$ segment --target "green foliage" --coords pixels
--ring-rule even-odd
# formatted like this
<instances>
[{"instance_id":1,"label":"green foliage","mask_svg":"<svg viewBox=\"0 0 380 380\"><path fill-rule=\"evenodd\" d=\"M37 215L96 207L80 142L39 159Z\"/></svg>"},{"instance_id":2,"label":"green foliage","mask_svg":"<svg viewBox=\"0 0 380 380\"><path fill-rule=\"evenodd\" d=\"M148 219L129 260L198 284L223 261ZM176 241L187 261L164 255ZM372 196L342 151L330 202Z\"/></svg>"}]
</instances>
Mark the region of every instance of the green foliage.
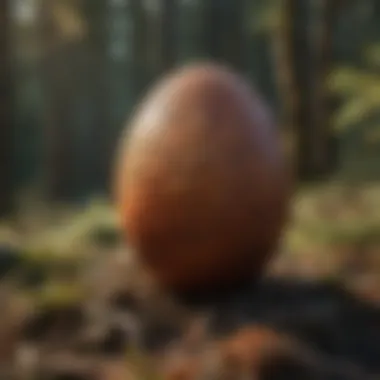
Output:
<instances>
[{"instance_id":1,"label":"green foliage","mask_svg":"<svg viewBox=\"0 0 380 380\"><path fill-rule=\"evenodd\" d=\"M17 233L12 231L15 223L4 224L1 229L0 242L12 242L23 257L21 267L17 268L12 274L18 289L35 305L41 308L59 308L71 307L85 302L93 290L88 280L89 268L96 262L103 260L109 251L109 246L103 242L93 233L94 228L107 227L109 232L119 233L118 223L113 210L107 202L97 199L89 203L87 208L68 213L63 218L58 211L54 219L60 222L53 226L41 226L39 231L32 231L30 236L17 237ZM331 276L339 275L339 268L334 261L347 247L359 255L367 249L380 247L380 185L376 185L356 188L352 185L330 184L300 189L294 198L292 222L287 232L280 256L291 266L303 269L302 265L307 265L307 260L312 262L311 266L316 267L326 265ZM139 378L154 379L158 380L159 376L152 370L153 366L144 365L147 360L137 347L131 347L126 358L133 372L137 373ZM293 264L295 260L305 260L306 264Z\"/></svg>"},{"instance_id":2,"label":"green foliage","mask_svg":"<svg viewBox=\"0 0 380 380\"><path fill-rule=\"evenodd\" d=\"M59 307L65 307L74 306L79 304L83 302L86 298L86 292L84 288L80 283L76 282L72 282L68 283L56 281L51 281L46 283L45 283L43 287L34 292L32 296L34 301L38 307L42 308Z\"/></svg>"},{"instance_id":3,"label":"green foliage","mask_svg":"<svg viewBox=\"0 0 380 380\"><path fill-rule=\"evenodd\" d=\"M357 189L339 185L330 185L319 188L307 189L299 193L294 204L293 222L286 238L288 249L303 252L313 245L320 245L325 246L338 244L349 245L380 245L380 190L378 186Z\"/></svg>"},{"instance_id":4,"label":"green foliage","mask_svg":"<svg viewBox=\"0 0 380 380\"><path fill-rule=\"evenodd\" d=\"M379 117L380 101L380 75L378 71L380 64L380 47L376 45L368 48L364 51L364 56L366 64L364 68L346 67L340 67L335 70L330 77L328 85L330 90L342 100L342 104L336 113L333 122L334 126L338 132L346 131L352 128L360 126L364 123L376 119L375 126L372 127L370 132L365 134L365 139L370 140L376 140L380 135L372 130L379 130L379 124L377 121Z\"/></svg>"},{"instance_id":5,"label":"green foliage","mask_svg":"<svg viewBox=\"0 0 380 380\"><path fill-rule=\"evenodd\" d=\"M31 260L43 262L47 261L63 263L77 262L82 259L86 259L86 253L92 245L100 245L111 246L118 242L119 232L117 220L113 210L107 202L97 199L93 199L85 209L76 211L65 218L57 225L52 227L45 227L41 233L37 233L27 239L26 250L26 254Z\"/></svg>"}]
</instances>

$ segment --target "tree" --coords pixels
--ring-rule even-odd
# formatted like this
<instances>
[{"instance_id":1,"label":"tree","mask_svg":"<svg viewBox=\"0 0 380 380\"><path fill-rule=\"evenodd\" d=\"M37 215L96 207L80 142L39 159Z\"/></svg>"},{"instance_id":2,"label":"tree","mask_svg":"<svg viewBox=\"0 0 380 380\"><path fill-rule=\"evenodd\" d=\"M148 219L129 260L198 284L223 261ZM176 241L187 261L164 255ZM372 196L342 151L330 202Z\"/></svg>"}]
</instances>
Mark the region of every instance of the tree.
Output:
<instances>
[{"instance_id":1,"label":"tree","mask_svg":"<svg viewBox=\"0 0 380 380\"><path fill-rule=\"evenodd\" d=\"M327 174L331 167L334 150L332 132L330 120L331 114L331 104L328 90L326 84L331 67L332 60L331 53L331 43L335 19L339 4L338 0L322 0L316 3L309 0L279 0L270 2L271 8L269 13L274 20L269 25L269 33L272 37L279 92L282 105L282 114L288 138L290 137L290 144L299 177L305 179ZM312 6L316 4L320 7L316 9Z\"/></svg>"},{"instance_id":2,"label":"tree","mask_svg":"<svg viewBox=\"0 0 380 380\"><path fill-rule=\"evenodd\" d=\"M313 82L315 52L311 36L312 16L310 6L310 0L286 0L287 14L293 15L293 19L288 21L294 25L291 31L289 44L291 45L293 61L294 79L296 89L295 102L296 105L294 118L295 122L294 128L296 139L295 151L296 157L296 169L300 178L307 179L314 177L314 172L312 156L313 148L313 129L316 128L313 117Z\"/></svg>"},{"instance_id":3,"label":"tree","mask_svg":"<svg viewBox=\"0 0 380 380\"><path fill-rule=\"evenodd\" d=\"M161 9L160 19L161 23L160 28L161 34L160 65L160 71L164 72L173 68L177 61L177 43L178 27L177 22L179 14L179 7L178 0L161 0Z\"/></svg>"},{"instance_id":4,"label":"tree","mask_svg":"<svg viewBox=\"0 0 380 380\"><path fill-rule=\"evenodd\" d=\"M72 80L65 65L65 45L61 45L62 42L59 33L59 28L53 16L53 7L57 5L57 2L46 0L39 1L39 15L40 35L42 50L40 68L40 79L42 84L43 100L43 122L44 152L43 163L44 167L43 184L44 195L49 199L56 200L62 197L68 196L72 163L73 152L70 150L72 146L72 138L70 129L68 127L69 122L67 121L70 111L67 100L70 97L66 94L69 89L69 84Z\"/></svg>"},{"instance_id":5,"label":"tree","mask_svg":"<svg viewBox=\"0 0 380 380\"><path fill-rule=\"evenodd\" d=\"M203 21L202 30L202 37L203 53L206 57L217 61L223 60L223 30L227 27L224 23L224 4L217 0L204 0L202 5L201 16Z\"/></svg>"},{"instance_id":6,"label":"tree","mask_svg":"<svg viewBox=\"0 0 380 380\"><path fill-rule=\"evenodd\" d=\"M210 59L228 64L238 71L245 71L247 64L246 53L247 55L247 43L246 16L247 6L248 2L245 0L223 1L213 0L205 0L202 5L203 9L201 10L203 20L202 35L203 54Z\"/></svg>"},{"instance_id":7,"label":"tree","mask_svg":"<svg viewBox=\"0 0 380 380\"><path fill-rule=\"evenodd\" d=\"M107 189L109 181L109 174L111 154L110 147L110 134L109 127L110 119L109 114L110 108L108 103L110 96L110 90L109 86L110 80L107 69L109 63L107 54L109 47L107 15L108 15L107 6L109 2L102 0L85 0L86 8L82 15L87 21L87 37L82 44L82 49L86 47L88 48L87 58L89 61L88 67L91 71L83 85L88 90L91 106L91 111L93 123L90 129L90 135L87 140L91 142L92 147L91 158L91 167L87 168L88 177L90 181L89 185L92 191L99 192L103 192ZM81 73L85 76L85 67Z\"/></svg>"},{"instance_id":8,"label":"tree","mask_svg":"<svg viewBox=\"0 0 380 380\"><path fill-rule=\"evenodd\" d=\"M310 159L313 173L317 175L325 175L330 173L335 168L336 162L336 148L334 145L335 138L331 121L332 115L332 100L327 81L332 69L332 41L336 17L340 6L340 0L322 0L317 2L318 8L315 10L318 18L316 25L314 46L315 46L314 72L311 77L314 79L313 88L313 126L312 130Z\"/></svg>"},{"instance_id":9,"label":"tree","mask_svg":"<svg viewBox=\"0 0 380 380\"><path fill-rule=\"evenodd\" d=\"M299 177L304 177L312 171L309 155L311 148L311 134L312 118L311 71L313 58L310 41L310 22L309 1L293 0L280 0L270 2L271 7L269 15L276 20L266 25L272 40L275 63L275 70L277 74L277 82L281 103L282 120L287 138L290 140L290 148Z\"/></svg>"},{"instance_id":10,"label":"tree","mask_svg":"<svg viewBox=\"0 0 380 380\"><path fill-rule=\"evenodd\" d=\"M0 89L0 214L4 214L9 212L11 208L12 198L12 111L11 84L11 70L9 38L9 24L10 14L9 10L10 2L6 0L0 0Z\"/></svg>"},{"instance_id":11,"label":"tree","mask_svg":"<svg viewBox=\"0 0 380 380\"><path fill-rule=\"evenodd\" d=\"M148 69L147 64L148 60L147 47L149 46L148 41L148 24L147 13L143 3L141 0L132 0L131 3L132 33L132 61L131 72L133 80L133 89L134 99L139 99L146 87L148 80Z\"/></svg>"},{"instance_id":12,"label":"tree","mask_svg":"<svg viewBox=\"0 0 380 380\"><path fill-rule=\"evenodd\" d=\"M103 62L99 60L99 56L90 42L93 35L88 32L87 27L78 9L71 4L57 0L42 0L40 10L41 37L43 49L43 58L41 64L41 78L44 102L44 162L45 166L44 179L45 191L48 198L55 200L60 200L74 196L90 184L92 188L101 175L99 146L103 136L99 136L104 128L103 105L100 94L104 97L104 89L100 87L99 82L102 78L98 72L103 72L100 67Z\"/></svg>"},{"instance_id":13,"label":"tree","mask_svg":"<svg viewBox=\"0 0 380 380\"><path fill-rule=\"evenodd\" d=\"M294 46L293 46L295 2L291 1L285 2L272 1L269 8L267 4L266 14L261 13L262 23L261 28L271 36L276 80L280 101L280 116L283 132L285 137L284 141L289 155L295 155L296 147L296 135L297 137L296 127L298 120L299 109L300 105L298 99L300 96L296 81L296 75L294 63ZM296 161L296 156L293 160Z\"/></svg>"},{"instance_id":14,"label":"tree","mask_svg":"<svg viewBox=\"0 0 380 380\"><path fill-rule=\"evenodd\" d=\"M202 14L203 0L180 0L178 19L177 21L178 25L177 52L179 62L185 62L201 55L203 48L202 44L203 40L203 21L200 15Z\"/></svg>"},{"instance_id":15,"label":"tree","mask_svg":"<svg viewBox=\"0 0 380 380\"><path fill-rule=\"evenodd\" d=\"M244 72L247 66L247 43L246 22L247 0L235 0L227 3L228 7L225 11L225 22L224 35L218 38L222 37L225 48L224 57L227 62L237 71Z\"/></svg>"}]
</instances>

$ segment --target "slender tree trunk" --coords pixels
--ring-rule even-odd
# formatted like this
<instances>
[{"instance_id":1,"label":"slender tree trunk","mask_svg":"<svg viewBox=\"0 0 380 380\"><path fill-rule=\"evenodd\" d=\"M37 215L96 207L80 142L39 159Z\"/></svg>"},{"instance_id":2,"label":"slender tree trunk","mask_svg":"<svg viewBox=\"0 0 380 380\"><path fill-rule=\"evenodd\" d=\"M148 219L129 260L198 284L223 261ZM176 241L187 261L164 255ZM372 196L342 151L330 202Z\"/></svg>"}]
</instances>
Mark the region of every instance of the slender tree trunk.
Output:
<instances>
[{"instance_id":1,"label":"slender tree trunk","mask_svg":"<svg viewBox=\"0 0 380 380\"><path fill-rule=\"evenodd\" d=\"M333 27L339 0L323 0L316 2L309 0L282 0L281 18L280 23L274 34L274 49L277 65L278 81L280 94L283 106L283 118L286 129L287 137L291 136L290 146L293 152L299 177L303 179L312 179L318 176L326 174L332 168L334 151L332 131L330 124L331 103L326 86L326 81L331 65L331 48ZM320 9L313 9L312 4L318 5Z\"/></svg>"},{"instance_id":2,"label":"slender tree trunk","mask_svg":"<svg viewBox=\"0 0 380 380\"><path fill-rule=\"evenodd\" d=\"M222 5L219 0L204 0L202 7L202 16L203 20L202 33L202 40L204 55L210 59L218 61L224 59L223 48L223 31L227 25L224 25L223 9Z\"/></svg>"},{"instance_id":3,"label":"slender tree trunk","mask_svg":"<svg viewBox=\"0 0 380 380\"><path fill-rule=\"evenodd\" d=\"M295 1L287 1L283 0L280 4L280 18L278 23L273 30L272 37L272 43L275 66L275 73L277 76L277 88L279 95L281 108L280 113L280 118L284 135L284 140L287 152L293 162L297 162L296 152L297 122L298 108L300 105L300 95L296 80L295 66L294 62L295 58L294 53L294 40L293 42L294 29Z\"/></svg>"},{"instance_id":4,"label":"slender tree trunk","mask_svg":"<svg viewBox=\"0 0 380 380\"><path fill-rule=\"evenodd\" d=\"M333 146L334 138L331 123L331 111L332 101L326 85L327 79L331 69L332 59L332 43L335 21L339 7L340 0L322 0L317 3L319 7L316 12L319 16L319 21L317 25L316 42L315 40L316 52L314 82L314 132L312 156L312 161L315 173L319 175L327 175L335 166L336 147Z\"/></svg>"},{"instance_id":5,"label":"slender tree trunk","mask_svg":"<svg viewBox=\"0 0 380 380\"><path fill-rule=\"evenodd\" d=\"M177 40L177 51L178 57L181 62L185 61L189 59L192 60L202 53L203 45L202 47L203 39L203 29L202 31L203 21L200 15L202 14L203 0L193 0L193 2L186 2L186 0L180 0L178 23L178 33L179 37Z\"/></svg>"},{"instance_id":6,"label":"slender tree trunk","mask_svg":"<svg viewBox=\"0 0 380 380\"><path fill-rule=\"evenodd\" d=\"M50 200L60 200L67 197L70 191L71 177L71 168L73 152L71 152L71 133L68 119L70 114L70 109L67 97L67 91L64 90L56 78L57 72L64 68L61 64L62 56L57 52L52 56L45 57L43 68L44 113L45 131L44 135L45 145L45 180L44 178L46 195Z\"/></svg>"},{"instance_id":7,"label":"slender tree trunk","mask_svg":"<svg viewBox=\"0 0 380 380\"><path fill-rule=\"evenodd\" d=\"M313 99L314 57L314 47L312 43L312 15L310 6L312 0L288 0L286 1L294 3L294 18L292 22L295 25L292 31L294 65L296 84L298 88L298 101L296 117L296 123L297 143L296 147L297 153L297 164L298 174L301 179L311 179L314 175L314 170L312 158L312 154L314 142L313 127L314 129L313 116Z\"/></svg>"},{"instance_id":8,"label":"slender tree trunk","mask_svg":"<svg viewBox=\"0 0 380 380\"><path fill-rule=\"evenodd\" d=\"M96 192L104 192L107 188L107 184L109 180L110 158L111 154L109 147L109 107L108 100L110 96L109 89L109 78L107 70L108 64L108 56L107 13L107 2L103 0L86 0L86 10L84 13L88 27L87 38L85 44L89 50L89 54L92 58L91 73L91 83L83 84L88 88L92 89L91 103L92 109L93 123L89 139L91 146L92 144L91 155L92 166L88 171L91 189Z\"/></svg>"},{"instance_id":9,"label":"slender tree trunk","mask_svg":"<svg viewBox=\"0 0 380 380\"><path fill-rule=\"evenodd\" d=\"M225 56L225 60L236 70L240 72L245 72L247 65L247 38L245 17L247 10L247 0L236 0L229 2L229 6L225 11L225 27L224 34Z\"/></svg>"},{"instance_id":10,"label":"slender tree trunk","mask_svg":"<svg viewBox=\"0 0 380 380\"><path fill-rule=\"evenodd\" d=\"M338 0L322 0L316 3L311 0L282 0L281 18L280 23L274 34L274 49L277 65L279 89L283 107L282 112L287 135L291 137L290 145L293 153L297 172L301 179L312 179L318 176L326 174L332 169L333 157L335 150L330 121L331 102L326 86L326 82L331 66L331 52L332 34L337 8L340 3ZM313 9L312 4L318 5L320 9Z\"/></svg>"},{"instance_id":11,"label":"slender tree trunk","mask_svg":"<svg viewBox=\"0 0 380 380\"><path fill-rule=\"evenodd\" d=\"M177 61L177 37L179 32L177 22L179 15L179 7L178 0L162 0L161 7L161 15L160 19L161 23L160 28L160 43L161 47L160 52L160 69L161 73L162 73L171 69L174 67Z\"/></svg>"},{"instance_id":12,"label":"slender tree trunk","mask_svg":"<svg viewBox=\"0 0 380 380\"><path fill-rule=\"evenodd\" d=\"M67 91L70 78L66 77L67 68L64 61L65 54L61 45L57 49L58 42L57 31L52 16L51 3L47 0L41 0L39 9L40 25L40 36L42 43L43 50L40 68L40 76L42 84L44 101L43 105L44 119L44 173L43 184L45 196L51 200L60 200L68 195L70 182L72 152L70 152L71 142L70 130L68 127L67 117L69 116L68 97Z\"/></svg>"},{"instance_id":13,"label":"slender tree trunk","mask_svg":"<svg viewBox=\"0 0 380 380\"><path fill-rule=\"evenodd\" d=\"M311 71L313 57L310 44L309 15L309 0L281 0L280 21L273 35L273 44L276 61L276 69L278 77L278 85L282 107L282 115L287 141L294 163L294 171L302 178L308 177L312 171L310 159L310 154L312 143L311 134L312 122Z\"/></svg>"},{"instance_id":14,"label":"slender tree trunk","mask_svg":"<svg viewBox=\"0 0 380 380\"><path fill-rule=\"evenodd\" d=\"M132 41L132 66L133 94L133 99L139 99L144 91L147 85L149 77L149 72L147 64L149 60L148 53L149 44L148 25L147 15L141 0L131 0L132 24L133 24Z\"/></svg>"},{"instance_id":15,"label":"slender tree trunk","mask_svg":"<svg viewBox=\"0 0 380 380\"><path fill-rule=\"evenodd\" d=\"M9 27L9 9L10 1L4 0L0 0L0 216L11 211L12 203L12 148L12 118L11 81L10 77L11 73Z\"/></svg>"},{"instance_id":16,"label":"slender tree trunk","mask_svg":"<svg viewBox=\"0 0 380 380\"><path fill-rule=\"evenodd\" d=\"M205 56L213 60L227 64L239 72L244 72L247 67L247 36L245 19L248 1L246 0L223 1L217 0L204 0L202 4L203 22L201 43L202 43Z\"/></svg>"}]
</instances>

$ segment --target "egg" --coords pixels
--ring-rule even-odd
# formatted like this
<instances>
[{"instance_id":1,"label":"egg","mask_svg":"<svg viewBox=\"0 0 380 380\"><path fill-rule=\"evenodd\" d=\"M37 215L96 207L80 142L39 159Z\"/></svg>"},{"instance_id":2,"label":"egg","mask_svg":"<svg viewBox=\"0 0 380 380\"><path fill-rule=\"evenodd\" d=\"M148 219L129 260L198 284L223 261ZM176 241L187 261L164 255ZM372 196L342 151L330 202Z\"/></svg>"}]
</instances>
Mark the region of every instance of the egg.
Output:
<instances>
[{"instance_id":1,"label":"egg","mask_svg":"<svg viewBox=\"0 0 380 380\"><path fill-rule=\"evenodd\" d=\"M291 178L280 141L278 128L268 106L245 79L230 69L214 63L195 63L170 73L160 80L148 93L136 109L121 139L116 161L115 180L115 202L123 230L130 246L157 283L163 287L175 291L189 291L230 286L239 281L260 276L277 248L288 213Z\"/></svg>"}]
</instances>

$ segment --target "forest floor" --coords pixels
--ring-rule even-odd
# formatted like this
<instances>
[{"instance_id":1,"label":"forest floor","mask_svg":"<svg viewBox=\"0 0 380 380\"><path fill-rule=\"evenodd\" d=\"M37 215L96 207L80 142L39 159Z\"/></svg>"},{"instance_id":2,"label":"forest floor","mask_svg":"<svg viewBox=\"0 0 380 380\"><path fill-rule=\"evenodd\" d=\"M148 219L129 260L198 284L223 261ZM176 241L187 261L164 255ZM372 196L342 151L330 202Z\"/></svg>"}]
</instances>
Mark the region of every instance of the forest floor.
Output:
<instances>
[{"instance_id":1,"label":"forest floor","mask_svg":"<svg viewBox=\"0 0 380 380\"><path fill-rule=\"evenodd\" d=\"M258 378L311 378L305 368L317 362L318 375L312 378L332 379L347 378L380 378L380 188L379 184L354 187L335 185L314 186L300 190L294 200L291 222L278 255L271 265L262 283L202 306L183 304L158 291L134 260L129 250L121 241L113 209L101 199L92 200L84 209L71 209L65 206L23 205L22 211L0 225L0 379L19 380L120 380L145 378L191 380L199 377L232 379L243 378L247 371ZM268 351L276 357L277 373L273 364L265 376L260 371L264 368L262 356ZM296 365L289 366L279 359L279 352L296 357ZM227 341L226 335L243 331ZM220 369L229 362L229 368Z\"/></svg>"}]
</instances>

